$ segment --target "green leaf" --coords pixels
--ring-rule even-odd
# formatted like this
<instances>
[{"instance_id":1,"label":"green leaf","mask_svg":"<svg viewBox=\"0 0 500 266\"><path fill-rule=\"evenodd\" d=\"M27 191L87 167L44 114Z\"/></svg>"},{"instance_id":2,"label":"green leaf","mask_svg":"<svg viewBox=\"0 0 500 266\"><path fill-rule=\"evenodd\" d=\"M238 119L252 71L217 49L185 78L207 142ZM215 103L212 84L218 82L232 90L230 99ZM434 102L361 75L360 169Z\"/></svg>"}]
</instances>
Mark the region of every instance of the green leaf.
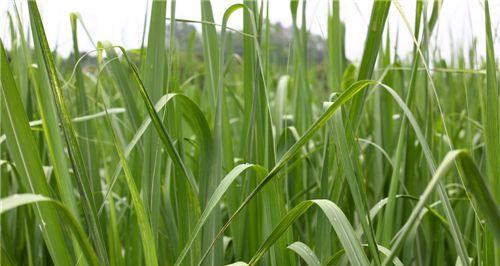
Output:
<instances>
[{"instance_id":1,"label":"green leaf","mask_svg":"<svg viewBox=\"0 0 500 266\"><path fill-rule=\"evenodd\" d=\"M326 216L336 233L352 265L371 265L362 248L360 241L356 236L354 230L342 211L337 205L330 201L329 200L310 200L302 202L289 211L286 216L282 218L281 222L277 225L273 231L261 245L259 249L249 262L249 265L255 265L269 248L270 248L293 223L296 219L303 215L312 205L317 205Z\"/></svg>"},{"instance_id":2,"label":"green leaf","mask_svg":"<svg viewBox=\"0 0 500 266\"><path fill-rule=\"evenodd\" d=\"M45 178L35 140L30 130L27 117L23 107L21 99L12 75L5 50L2 41L0 41L0 71L1 103L1 125L7 139L7 149L18 170L20 181L24 191L49 196L49 187ZM35 205L35 213L41 224L40 228L50 254L53 260L56 265L66 265L73 264L70 256L71 250L64 244L65 240L61 227L62 223L57 216L56 210L51 206L41 206Z\"/></svg>"},{"instance_id":3,"label":"green leaf","mask_svg":"<svg viewBox=\"0 0 500 266\"><path fill-rule=\"evenodd\" d=\"M50 83L58 116L62 124L63 132L73 170L79 182L77 182L81 195L85 199L83 202L84 212L89 228L93 243L96 249L101 262L106 265L108 262L107 253L99 223L96 210L96 201L91 189L93 188L92 181L88 174L86 165L82 155L81 150L76 137L76 133L73 127L70 116L63 94L52 54L49 47L41 19L36 2L29 0L28 4L30 16L30 21L34 28L33 32L37 43L40 47Z\"/></svg>"},{"instance_id":4,"label":"green leaf","mask_svg":"<svg viewBox=\"0 0 500 266\"><path fill-rule=\"evenodd\" d=\"M112 125L108 116L107 117L108 126L111 128L114 146L117 152L120 159L121 164L123 168L125 178L131 195L134 208L136 212L137 221L142 241L145 261L145 265L152 266L158 265L158 260L156 252L156 247L155 240L151 226L149 213L147 213L145 208L141 200L139 192L135 183L130 169L127 163L125 158L124 153L117 140L115 130Z\"/></svg>"},{"instance_id":5,"label":"green leaf","mask_svg":"<svg viewBox=\"0 0 500 266\"><path fill-rule=\"evenodd\" d=\"M16 194L6 198L0 199L0 215L10 210L26 205L35 205L35 208L38 208L38 203L50 203L58 209L63 216L63 218L67 221L69 226L72 230L83 250L86 257L88 261L92 265L99 265L97 257L89 241L85 232L73 215L66 207L59 202L45 196L36 194Z\"/></svg>"},{"instance_id":6,"label":"green leaf","mask_svg":"<svg viewBox=\"0 0 500 266\"><path fill-rule=\"evenodd\" d=\"M392 0L380 0L374 2L368 27L363 54L357 79L358 81L371 79L374 69L385 25L391 4ZM353 129L357 128L360 122L361 116L367 95L364 91L360 96L354 98L349 113L350 117L349 121L354 125Z\"/></svg>"},{"instance_id":7,"label":"green leaf","mask_svg":"<svg viewBox=\"0 0 500 266\"><path fill-rule=\"evenodd\" d=\"M312 250L305 244L299 241L289 244L288 248L296 253L305 261L308 266L320 266L321 264L319 260Z\"/></svg>"},{"instance_id":8,"label":"green leaf","mask_svg":"<svg viewBox=\"0 0 500 266\"><path fill-rule=\"evenodd\" d=\"M205 209L201 215L199 220L195 226L192 234L189 240L182 250L177 258L175 265L180 265L184 259L187 253L191 247L201 229L206 222L209 216L214 209L217 205L224 194L237 177L247 170L252 169L256 171L261 176L265 175L266 171L261 167L257 165L247 164L241 164L232 169L221 181L210 198L207 202Z\"/></svg>"},{"instance_id":9,"label":"green leaf","mask_svg":"<svg viewBox=\"0 0 500 266\"><path fill-rule=\"evenodd\" d=\"M409 233L416 224L416 222L421 211L436 185L439 181L448 171L454 165L457 158L465 174L465 178L471 186L473 194L476 198L476 200L480 201L479 205L483 214L487 217L487 222L491 229L495 232L495 236L498 240L500 235L498 234L500 227L496 221L498 221L499 213L498 205L494 201L491 193L484 184L484 182L479 174L466 150L455 150L447 153L447 154L435 172L431 180L427 185L424 192L420 196L420 198L417 204L412 211L403 228L394 241L391 248L391 252L384 261L383 265L387 265L395 256L398 251L404 243Z\"/></svg>"}]
</instances>

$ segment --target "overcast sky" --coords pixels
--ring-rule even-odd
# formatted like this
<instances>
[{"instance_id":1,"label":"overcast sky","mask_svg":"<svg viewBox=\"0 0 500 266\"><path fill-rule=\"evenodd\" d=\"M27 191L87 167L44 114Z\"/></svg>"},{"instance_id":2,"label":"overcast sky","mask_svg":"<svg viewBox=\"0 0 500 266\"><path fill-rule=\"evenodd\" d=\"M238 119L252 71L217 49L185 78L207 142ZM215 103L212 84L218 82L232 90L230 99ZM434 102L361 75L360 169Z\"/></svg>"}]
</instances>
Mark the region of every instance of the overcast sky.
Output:
<instances>
[{"instance_id":1,"label":"overcast sky","mask_svg":"<svg viewBox=\"0 0 500 266\"><path fill-rule=\"evenodd\" d=\"M64 54L68 54L71 49L71 32L69 18L70 12L79 12L82 17L94 40L108 40L115 44L122 45L128 48L135 48L140 46L143 28L145 11L149 8L146 0L38 0L38 2L49 41L52 46L58 45L58 50ZM436 37L433 42L442 52L446 56L450 53L452 45L456 49L463 46L467 47L471 44L472 36L478 37L479 50L484 50L484 21L483 0L445 0L439 19ZM346 52L349 59L357 59L361 58L370 13L373 0L346 0L341 2L341 19L346 23ZM326 23L329 0L308 0L307 5L307 24L313 33L326 36ZM406 53L411 49L412 39L399 11L393 3L388 21L392 36L399 38L399 53ZM3 41L8 44L8 26L6 12L13 9L13 1L17 1L26 23L28 21L26 1L14 0L0 0L0 35ZM280 22L284 25L291 25L291 16L289 6L289 0L269 0L270 6L270 19L274 22ZM199 0L177 0L176 18L195 20L201 20ZM242 2L238 0L212 0L213 9L216 22L220 23L225 9L232 4ZM497 29L500 23L500 0L490 1L493 29ZM413 23L415 0L399 0L401 7L411 24ZM242 13L238 11L230 20L230 27L241 28ZM91 50L92 46L82 31L80 31L80 49L85 50ZM495 45L500 52L500 42L497 37Z\"/></svg>"}]
</instances>

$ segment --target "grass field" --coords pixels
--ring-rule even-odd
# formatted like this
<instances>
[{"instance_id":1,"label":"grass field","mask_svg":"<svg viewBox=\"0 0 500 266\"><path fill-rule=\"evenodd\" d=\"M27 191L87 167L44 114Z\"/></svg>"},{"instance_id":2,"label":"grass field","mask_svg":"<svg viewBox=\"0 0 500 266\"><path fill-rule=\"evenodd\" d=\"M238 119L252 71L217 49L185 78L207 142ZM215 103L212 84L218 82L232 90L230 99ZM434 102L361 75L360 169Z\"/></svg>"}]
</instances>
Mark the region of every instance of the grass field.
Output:
<instances>
[{"instance_id":1,"label":"grass field","mask_svg":"<svg viewBox=\"0 0 500 266\"><path fill-rule=\"evenodd\" d=\"M500 42L492 23L488 0L476 2L484 11L484 30L476 35L486 37L485 45L470 44L470 50L456 49L450 58L441 57L434 42L442 1L415 0L415 21L410 21L398 1L384 0L374 1L361 60L356 63L345 58L345 27L340 18L342 2L331 0L325 39L315 40L326 47L322 54L311 47L313 36L301 21L306 21L305 2L293 0L284 8L294 19L289 43L276 42L275 26L270 22L267 1L247 0L227 7L222 21L215 21L210 1L201 0L201 17L196 21L176 20L176 1L154 0L149 7L142 48L119 47L104 40L96 40L94 51L80 51L78 32L86 32L85 19L75 13L68 18L72 31L73 53L62 58L47 41L42 17L34 0L25 1L29 24L19 11L15 0L7 18L10 44L0 43L1 132L0 143L0 265L228 265L500 265L500 138L498 68L493 44ZM396 10L414 39L413 44L399 44L387 30L388 10ZM243 12L242 30L227 27L228 21L238 12ZM413 45L413 51L407 55L396 54L396 45ZM175 34L188 23L202 26L183 35Z\"/></svg>"}]
</instances>

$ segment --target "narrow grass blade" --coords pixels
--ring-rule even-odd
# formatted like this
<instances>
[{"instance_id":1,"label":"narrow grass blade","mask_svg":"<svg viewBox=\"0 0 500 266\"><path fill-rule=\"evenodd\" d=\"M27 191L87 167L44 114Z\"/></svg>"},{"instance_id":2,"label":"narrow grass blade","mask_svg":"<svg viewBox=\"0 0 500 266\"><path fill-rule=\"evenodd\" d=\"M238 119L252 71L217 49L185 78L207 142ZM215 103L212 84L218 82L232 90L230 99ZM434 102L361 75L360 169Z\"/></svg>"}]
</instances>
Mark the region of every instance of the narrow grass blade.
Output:
<instances>
[{"instance_id":1,"label":"narrow grass blade","mask_svg":"<svg viewBox=\"0 0 500 266\"><path fill-rule=\"evenodd\" d=\"M473 161L469 152L462 149L458 155L457 155L461 169L465 176L466 188L473 195L484 218L488 227L492 231L497 243L500 243L500 224L497 222L500 221L500 208L491 191L488 187L485 178L480 173L476 165Z\"/></svg>"},{"instance_id":2,"label":"narrow grass blade","mask_svg":"<svg viewBox=\"0 0 500 266\"><path fill-rule=\"evenodd\" d=\"M126 161L123 151L118 142L116 135L115 130L112 125L108 116L107 117L108 126L111 130L113 139L114 146L117 152L120 159L121 164L123 168L125 178L131 195L134 208L136 212L137 221L139 228L141 236L144 254L145 264L149 266L153 266L158 265L158 259L157 257L155 240L151 226L150 222L150 218L141 200L139 191L136 186L130 169Z\"/></svg>"},{"instance_id":3,"label":"narrow grass blade","mask_svg":"<svg viewBox=\"0 0 500 266\"><path fill-rule=\"evenodd\" d=\"M128 56L124 48L118 47L121 51L128 64L132 71L133 80L137 83L140 93L149 115L157 132L169 155L174 163L180 170L181 175L188 180L193 190L198 194L198 186L196 181L186 167L173 143L173 141L165 127L162 122L158 114L155 110L151 99L143 84L138 72L137 68L132 62Z\"/></svg>"},{"instance_id":4,"label":"narrow grass blade","mask_svg":"<svg viewBox=\"0 0 500 266\"><path fill-rule=\"evenodd\" d=\"M95 146L91 140L92 136L95 135L94 125L93 121L89 121L89 122L76 125L76 130L80 138L79 144L84 162L87 169L93 191L101 191L101 182L98 168L99 164L95 162L100 160L99 159ZM77 95L76 110L78 115L83 115L91 113L91 109L89 107L83 73L81 66L78 62L80 58L80 54L78 41L77 14L70 14L70 21L72 32L73 49L74 61L75 87L77 91ZM96 193L95 195L96 207L102 202L102 193Z\"/></svg>"},{"instance_id":5,"label":"narrow grass blade","mask_svg":"<svg viewBox=\"0 0 500 266\"><path fill-rule=\"evenodd\" d=\"M144 87L152 101L158 100L165 90L165 84L163 75L166 70L166 16L166 0L153 0L152 2L147 45L145 59L143 63L140 67L140 74ZM143 141L145 147L144 160L145 165L142 169L141 188L143 192L143 199L144 205L150 214L152 228L155 239L157 239L160 214L161 172L159 161L163 160L162 156L158 147L159 142L153 130L148 130Z\"/></svg>"},{"instance_id":6,"label":"narrow grass blade","mask_svg":"<svg viewBox=\"0 0 500 266\"><path fill-rule=\"evenodd\" d=\"M219 202L222 197L236 178L246 171L252 169L256 171L259 176L264 176L266 172L263 168L257 165L247 164L242 164L237 166L228 173L222 180L210 198L207 202L205 209L201 215L199 220L194 228L193 232L189 240L180 253L176 260L175 265L181 265L187 253L193 244L201 229L206 222L209 216Z\"/></svg>"},{"instance_id":7,"label":"narrow grass blade","mask_svg":"<svg viewBox=\"0 0 500 266\"><path fill-rule=\"evenodd\" d=\"M369 25L368 26L367 36L365 42L364 50L357 79L358 81L363 80L371 79L375 65L385 25L391 4L392 0L381 0L379 1L374 1ZM367 94L364 92L358 97L354 97L349 113L349 120L353 126L353 130L357 128L360 122L362 111Z\"/></svg>"},{"instance_id":8,"label":"narrow grass blade","mask_svg":"<svg viewBox=\"0 0 500 266\"><path fill-rule=\"evenodd\" d=\"M439 181L455 163L455 159L459 159L459 163L462 165L462 169L466 175L465 177L471 185L473 194L475 195L476 199L482 201L480 204L483 213L487 218L487 222L498 238L498 232L500 228L497 223L492 222L499 219L498 218L499 213L498 206L494 203L490 193L486 187L480 183L484 182L478 173L470 157L465 150L455 150L448 153L439 166L425 190L422 194L416 206L412 211L401 232L393 242L390 255L384 260L384 265L387 265L394 257L403 244L412 228L417 225L415 223L421 211L433 190L436 185Z\"/></svg>"},{"instance_id":9,"label":"narrow grass blade","mask_svg":"<svg viewBox=\"0 0 500 266\"><path fill-rule=\"evenodd\" d=\"M335 115L333 122L333 136L334 141L337 146L337 154L339 154L339 166L344 174L348 184L355 206L357 206L357 212L361 218L361 223L364 233L368 240L370 250L377 264L380 263L379 255L376 247L377 245L371 221L368 215L368 206L365 189L362 185L362 179L360 179L362 172L361 165L358 159L359 157L359 152L355 146L353 146L358 144L348 140L353 140L350 129L345 127L343 122L341 109Z\"/></svg>"},{"instance_id":10,"label":"narrow grass blade","mask_svg":"<svg viewBox=\"0 0 500 266\"><path fill-rule=\"evenodd\" d=\"M302 242L298 241L289 245L288 248L296 253L305 261L308 266L320 266L321 264L319 260L312 250L305 244Z\"/></svg>"},{"instance_id":11,"label":"narrow grass blade","mask_svg":"<svg viewBox=\"0 0 500 266\"><path fill-rule=\"evenodd\" d=\"M485 11L486 43L486 91L484 99L485 136L487 169L492 188L494 188L493 192L497 201L500 201L500 139L499 110L498 99L499 99L497 79L497 70L496 66L490 15L489 6L489 1L487 0L484 7Z\"/></svg>"},{"instance_id":12,"label":"narrow grass blade","mask_svg":"<svg viewBox=\"0 0 500 266\"><path fill-rule=\"evenodd\" d=\"M28 3L31 23L33 26L34 37L36 38L36 44L40 46L51 87L58 116L62 124L63 131L66 142L69 155L73 168L74 173L78 180L79 187L81 194L85 199L83 202L84 212L92 237L93 244L96 248L101 263L108 264L107 252L105 247L101 230L97 216L96 207L96 202L91 189L92 182L88 175L87 168L83 159L79 145L76 138L76 134L71 121L70 114L63 96L53 57L48 44L43 26L36 2L31 0Z\"/></svg>"},{"instance_id":13,"label":"narrow grass blade","mask_svg":"<svg viewBox=\"0 0 500 266\"><path fill-rule=\"evenodd\" d=\"M6 198L0 199L0 215L10 210L26 205L33 205L37 206L38 203L43 203L40 205L44 205L44 203L50 203L58 209L64 218L68 223L69 227L72 229L73 233L81 246L88 261L92 265L99 265L97 256L96 255L85 232L71 212L70 210L65 207L59 202L50 198L41 195L35 194L16 194Z\"/></svg>"},{"instance_id":14,"label":"narrow grass blade","mask_svg":"<svg viewBox=\"0 0 500 266\"><path fill-rule=\"evenodd\" d=\"M212 139L212 135L210 132L208 124L202 112L196 104L186 96L181 94L172 93L162 96L154 106L155 112L159 112L169 104L176 100L181 104L184 109L188 110L188 112L184 112L184 116L188 117L187 121L197 133L200 139L200 146L202 150L200 158L200 162L202 165L210 163ZM124 153L126 160L139 143L142 137L153 121L149 115L141 124L141 125L125 148ZM109 189L112 190L113 187L123 167L120 160L115 168L114 173L111 179L111 185ZM201 177L206 179L209 174L206 167L200 167L205 170L200 172ZM106 200L111 192L109 190L104 199ZM100 206L99 212L101 212L104 206Z\"/></svg>"},{"instance_id":15,"label":"narrow grass blade","mask_svg":"<svg viewBox=\"0 0 500 266\"><path fill-rule=\"evenodd\" d=\"M45 178L38 152L33 152L36 148L35 140L30 130L27 117L23 107L22 102L9 66L8 59L2 41L0 41L0 61L1 109L1 126L7 138L7 148L9 153L17 167L20 177L20 181L24 190L33 193L50 196L49 187ZM41 224L40 228L50 254L53 260L55 265L64 265L73 264L70 256L71 250L65 245L65 241L63 233L61 229L61 222L57 216L56 210L50 206L40 206L36 205L35 212Z\"/></svg>"},{"instance_id":16,"label":"narrow grass blade","mask_svg":"<svg viewBox=\"0 0 500 266\"><path fill-rule=\"evenodd\" d=\"M255 265L269 248L273 245L296 219L301 216L313 205L317 205L323 212L329 220L345 250L351 264L356 265L370 265L370 264L363 250L360 242L355 235L354 230L340 208L331 201L319 199L321 200L314 200L304 201L289 211L286 216L282 218L281 222L277 225L271 234L260 247L256 254L252 258L249 263L249 265Z\"/></svg>"}]
</instances>

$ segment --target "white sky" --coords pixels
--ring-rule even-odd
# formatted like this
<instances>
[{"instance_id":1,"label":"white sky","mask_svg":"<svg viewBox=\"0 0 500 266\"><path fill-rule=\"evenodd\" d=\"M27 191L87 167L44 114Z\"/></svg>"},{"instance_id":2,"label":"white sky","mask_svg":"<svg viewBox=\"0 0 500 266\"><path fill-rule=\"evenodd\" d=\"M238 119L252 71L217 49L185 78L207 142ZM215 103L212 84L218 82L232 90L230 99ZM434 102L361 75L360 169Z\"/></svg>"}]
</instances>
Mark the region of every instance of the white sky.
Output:
<instances>
[{"instance_id":1,"label":"white sky","mask_svg":"<svg viewBox=\"0 0 500 266\"><path fill-rule=\"evenodd\" d=\"M135 48L140 46L144 20L144 15L148 7L146 0L38 0L38 2L49 41L52 46L58 45L58 51L63 54L68 54L72 50L69 16L70 12L79 12L82 17L94 40L108 40L115 44L122 45L128 48ZM444 56L449 55L451 44L456 48L469 46L473 36L478 37L478 48L483 55L484 47L484 14L482 0L444 0L442 11L438 21L437 34L434 34L434 45L440 48ZM351 59L360 59L362 51L373 0L342 0L341 4L341 19L346 23L346 49L347 57ZM307 22L312 32L323 35L326 31L327 9L330 0L308 0L307 5ZM412 48L412 39L395 5L392 4L388 22L394 41L398 36L399 42L399 53L405 53ZM26 1L16 0L0 0L0 35L7 47L9 42L7 11L12 11L13 1L17 1L23 15L23 21L28 22ZM291 25L291 16L289 6L289 0L269 0L270 6L270 19L274 22L280 22L285 25ZM201 20L199 0L177 0L176 18L195 20ZM242 0L212 0L215 19L217 23L221 22L225 8ZM494 0L489 2L494 32L498 28L500 21L500 1ZM415 0L400 0L399 2L411 25L413 25ZM80 46L81 50L91 50L92 46L81 29L79 33ZM229 25L236 28L241 28L241 10L230 19ZM500 52L500 41L496 37L495 42L496 49Z\"/></svg>"}]
</instances>

